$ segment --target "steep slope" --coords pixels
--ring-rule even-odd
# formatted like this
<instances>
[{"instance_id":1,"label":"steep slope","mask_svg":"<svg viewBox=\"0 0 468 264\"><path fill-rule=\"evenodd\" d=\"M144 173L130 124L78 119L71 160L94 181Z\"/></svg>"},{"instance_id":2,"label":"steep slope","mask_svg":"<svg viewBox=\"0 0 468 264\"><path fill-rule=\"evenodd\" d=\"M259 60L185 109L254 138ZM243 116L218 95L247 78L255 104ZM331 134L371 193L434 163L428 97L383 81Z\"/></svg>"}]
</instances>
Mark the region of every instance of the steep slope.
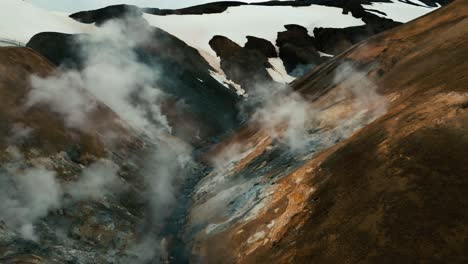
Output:
<instances>
[{"instance_id":1,"label":"steep slope","mask_svg":"<svg viewBox=\"0 0 468 264\"><path fill-rule=\"evenodd\" d=\"M138 220L135 216L141 209L134 205L130 205L132 198L125 202L117 195L110 195L103 199L104 192L95 197L93 193L100 184L105 184L105 177L115 177L117 170L114 166L123 166L131 157L144 150L141 140L135 137L133 131L113 112L89 94L83 93L95 106L90 113L85 126L71 128L59 109L47 104L38 104L27 108L32 89L30 80L32 75L45 77L55 73L55 68L45 59L29 48L0 48L0 97L3 103L0 108L0 183L0 196L2 200L0 222L0 263L63 263L69 261L78 261L82 263L91 263L100 258L105 258L109 247L117 248L132 242ZM85 184L88 193L86 198L75 196L80 189L80 182ZM77 98L61 98L69 108ZM83 175L92 175L93 185L86 185ZM129 189L126 193L130 197L138 197L129 183ZM122 180L127 177L123 169L118 171ZM115 224L114 228L108 229L109 222ZM110 138L110 134L114 135L114 142ZM70 190L65 187L74 185Z\"/></svg>"},{"instance_id":2,"label":"steep slope","mask_svg":"<svg viewBox=\"0 0 468 264\"><path fill-rule=\"evenodd\" d=\"M234 89L227 84L221 83L210 75L213 70L207 62L199 55L197 50L187 45L179 39L158 28L152 28L151 38L137 49L141 61L154 69L154 75L158 77L158 82L154 84L172 97L168 99L164 108L164 114L168 116L171 125L174 129L176 134L185 140L199 144L211 137L231 129L238 124L236 104L239 98ZM25 32L19 39L27 42L27 46L39 52L57 66L71 69L76 68L80 69L85 66L83 60L89 45L82 45L97 35L104 34L100 29L94 25L90 26L68 19L74 23L67 29L60 28L64 21L53 21L42 28L19 23L13 26L9 21L5 24L10 27L0 31L0 36L4 33L8 36L8 32ZM44 17L43 21L48 21L55 17L55 14L32 7L25 3L8 1L2 4L2 12L8 12L13 13L16 9L29 14L33 20ZM115 6L107 13L110 17L104 16L99 24L115 17L129 16L136 17L141 16L136 7L126 6ZM175 104L184 104L188 107L183 111L179 108L174 107ZM82 31L81 27L89 27L89 31ZM67 34L62 32L79 33L81 34ZM37 34L38 30L48 31ZM49 33L49 29L59 31Z\"/></svg>"},{"instance_id":3,"label":"steep slope","mask_svg":"<svg viewBox=\"0 0 468 264\"><path fill-rule=\"evenodd\" d=\"M343 15L339 8L323 6L308 6L299 8L288 6L245 6L231 7L226 11L218 14L190 15L178 15L160 16L148 14L143 15L151 24L161 28L180 38L191 46L197 48L202 56L220 73L225 74L227 78L239 84L246 90L251 90L252 83L258 82L256 73L266 74L267 80L271 81L272 77L267 75L267 68L280 74L280 78L276 79L285 84L290 78L284 69L283 63L276 64L277 68L270 64L259 64L253 72L251 67L246 69L245 65L252 65L245 57L252 57L237 53L220 56L209 45L210 41L217 35L225 37L242 47L247 43L247 36L261 38L275 45L278 32L283 31L285 25L292 24L302 25L310 29L314 27L340 27L357 26L365 23L349 15ZM269 60L265 56L262 60ZM198 30L189 30L194 27Z\"/></svg>"},{"instance_id":4,"label":"steep slope","mask_svg":"<svg viewBox=\"0 0 468 264\"><path fill-rule=\"evenodd\" d=\"M172 96L166 103L164 111L175 130L177 135L188 141L199 144L203 141L233 128L239 122L236 106L239 97L232 85L217 81L219 77L213 78L210 73L215 70L199 55L197 50L187 45L177 38L155 27L152 39L138 50L142 59L149 65L154 68L155 75L159 75L157 86ZM127 6L115 6L110 9L105 9L104 15L97 15L87 19L92 19L95 24L91 25L80 23L64 15L51 12L37 8L23 1L7 0L1 3L1 21L5 20L0 27L0 39L4 38L32 48L40 53L56 65L69 68L82 67L83 52L78 40L85 38L86 34L92 35L99 31L98 25L113 18L120 18L124 15L138 16L142 14L137 7ZM188 105L187 109L183 111L173 106L178 103ZM6 45L13 45L12 42L5 42ZM19 16L12 15L19 12Z\"/></svg>"},{"instance_id":5,"label":"steep slope","mask_svg":"<svg viewBox=\"0 0 468 264\"><path fill-rule=\"evenodd\" d=\"M195 50L171 35L154 27L149 40L134 50L139 54L140 60L154 70L154 75L159 77L154 85L172 97L167 100L167 108L163 109L164 114L168 116L170 125L174 128L176 134L188 141L195 143L202 141L231 129L238 123L236 104L239 98L235 93L211 77L208 70L210 67ZM36 34L28 43L27 46L39 52L59 66L73 68L81 68L85 66L82 58L85 51L91 47L85 43L87 38L92 39L94 35L71 35L49 32ZM185 111L170 106L178 102L183 103L187 106ZM112 93L112 86L108 89Z\"/></svg>"},{"instance_id":6,"label":"steep slope","mask_svg":"<svg viewBox=\"0 0 468 264\"><path fill-rule=\"evenodd\" d=\"M262 81L254 91L262 97L251 121L213 147L208 143L238 125L236 106L238 98L212 77L221 78L199 49L158 28L150 28L149 38L141 42L126 28L111 35L112 42L88 45L94 33L102 29L93 25L89 32L78 30L83 24L73 22L72 30L57 27L58 20L45 27L61 32L43 32L35 35L36 29L21 35L36 52L28 48L0 48L0 201L0 263L186 263L189 254L194 263L246 263L439 262L466 263L466 187L468 138L467 51L468 4L459 0L434 13L363 42L313 69L301 66L303 76L287 87ZM314 45L335 42L329 36L339 32L340 51L361 40L354 33L380 33L370 21L378 15L362 15L361 1L271 1L253 7L311 7L311 2L344 11L353 22L360 13L364 25L325 33L323 42L299 25L283 25L276 41L251 36L243 46L223 36L217 37L212 51L244 68L241 58L254 59L265 78L274 69L280 82L295 65L313 62L321 55ZM107 19L123 16L122 5L116 11L84 12L85 21L105 27ZM146 28L147 24L136 7L136 25ZM218 16L230 11L222 6L207 13ZM159 87L171 95L168 100L159 101ZM204 12L211 4L199 9L185 9L182 13ZM192 149L179 139L206 147ZM7 28L10 32L27 26L21 23ZM137 41L139 45L118 45L128 39ZM86 59L79 44L92 51ZM157 129L155 134L144 134L147 126ZM119 97L127 87L129 91L122 102ZM405 3L427 8L415 0ZM199 157L212 168L196 163ZM40 11L46 22L51 13ZM99 87L99 101L93 88ZM199 129L208 129L206 136ZM138 27L129 27L138 33Z\"/></svg>"},{"instance_id":7,"label":"steep slope","mask_svg":"<svg viewBox=\"0 0 468 264\"><path fill-rule=\"evenodd\" d=\"M387 263L394 262L463 263L467 261L466 246L468 216L465 209L468 203L466 191L468 154L467 70L468 2L459 0L431 14L368 40L324 64L292 84L294 90L305 96L308 105L314 109L313 123L306 127L309 141L302 152L294 152L280 144L287 134L280 137L258 124L251 124L216 147L207 157L217 169L199 184L195 191L189 233L193 240L194 260L209 263L310 263ZM354 133L357 127L352 124L365 122L360 116L375 113L378 119ZM360 95L369 94L373 85L383 97L374 97L370 104L359 101ZM224 153L236 153L236 158L221 161L222 166L217 166ZM284 129L280 126L275 129L281 134ZM384 105L384 111L374 111Z\"/></svg>"},{"instance_id":8,"label":"steep slope","mask_svg":"<svg viewBox=\"0 0 468 264\"><path fill-rule=\"evenodd\" d=\"M0 79L2 103L0 110L2 124L1 128L2 148L8 148L8 139L12 136L11 132L15 125L28 128L34 131L34 137L25 142L28 148L36 148L46 154L50 154L79 145L82 152L78 160L88 163L86 156L98 158L105 155L104 144L98 135L108 129L122 135L129 134L126 127L120 124L116 115L109 109L102 105L94 108L91 121L97 124L92 131L88 131L86 126L68 133L68 128L59 114L55 114L45 106L39 106L27 109L23 106L27 103L27 95L31 88L29 80L32 73L41 76L51 75L55 69L46 59L29 49L4 47L0 49L0 56L1 70ZM92 95L88 95L92 99Z\"/></svg>"},{"instance_id":9,"label":"steep slope","mask_svg":"<svg viewBox=\"0 0 468 264\"><path fill-rule=\"evenodd\" d=\"M77 73L54 67L49 61L29 48L1 47L0 52L0 98L4 102L0 107L0 216L0 263L146 263L150 261L185 261L185 253L177 248L184 246L176 237L184 220L186 198L178 193L185 185L185 178L189 184L199 178L204 168L192 162L192 149L179 139L163 131L152 134L138 125L138 118L146 118L146 112L138 116L133 112L132 119L127 119L127 113L134 111L131 107L117 108L113 104L106 105L95 96L83 76L77 77ZM141 83L129 83L127 89Z\"/></svg>"}]
</instances>

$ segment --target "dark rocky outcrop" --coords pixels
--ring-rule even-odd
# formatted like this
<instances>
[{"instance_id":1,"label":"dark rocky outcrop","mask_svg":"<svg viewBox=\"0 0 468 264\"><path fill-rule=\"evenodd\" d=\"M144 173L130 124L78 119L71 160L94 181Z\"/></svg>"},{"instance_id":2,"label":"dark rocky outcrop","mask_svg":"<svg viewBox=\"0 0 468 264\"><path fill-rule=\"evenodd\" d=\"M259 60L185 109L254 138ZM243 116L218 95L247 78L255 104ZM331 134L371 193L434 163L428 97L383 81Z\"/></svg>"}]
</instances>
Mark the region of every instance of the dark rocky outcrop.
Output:
<instances>
[{"instance_id":1,"label":"dark rocky outcrop","mask_svg":"<svg viewBox=\"0 0 468 264\"><path fill-rule=\"evenodd\" d=\"M313 5L318 5L342 8L344 14L352 13L356 17L364 17L365 11L361 4L368 4L380 2L391 2L388 0L307 0L285 1L280 1L275 0L271 1L248 3L237 1L221 1L177 9L142 8L143 12L158 15L175 15L204 14L223 13L230 7L247 5L260 6L284 6L301 7ZM438 4L445 5L453 0L422 0L422 2L429 6L434 7ZM409 0L405 2L409 4L418 5Z\"/></svg>"},{"instance_id":2,"label":"dark rocky outcrop","mask_svg":"<svg viewBox=\"0 0 468 264\"><path fill-rule=\"evenodd\" d=\"M260 52L269 58L273 58L278 56L275 46L269 41L264 39L251 36L247 36L247 40L248 40L244 47L247 49L256 50Z\"/></svg>"},{"instance_id":3,"label":"dark rocky outcrop","mask_svg":"<svg viewBox=\"0 0 468 264\"><path fill-rule=\"evenodd\" d=\"M302 74L304 67L310 69L324 61L320 56L320 55L315 47L315 39L309 35L307 29L298 25L286 25L285 27L287 30L283 32L279 32L276 44L279 48L279 56L283 61L287 72L293 75L298 76Z\"/></svg>"},{"instance_id":4,"label":"dark rocky outcrop","mask_svg":"<svg viewBox=\"0 0 468 264\"><path fill-rule=\"evenodd\" d=\"M315 28L314 33L317 49L328 54L337 55L354 45L372 36L402 24L402 23L372 15L368 15L362 19L366 22L367 25L344 28Z\"/></svg>"},{"instance_id":5,"label":"dark rocky outcrop","mask_svg":"<svg viewBox=\"0 0 468 264\"><path fill-rule=\"evenodd\" d=\"M29 41L26 46L30 48L39 52L55 65L58 66L62 66L66 68L82 68L82 59L79 52L78 53L79 48L76 44L80 35L65 34L61 33L49 32L44 32L35 35Z\"/></svg>"},{"instance_id":6,"label":"dark rocky outcrop","mask_svg":"<svg viewBox=\"0 0 468 264\"><path fill-rule=\"evenodd\" d=\"M248 4L244 2L234 1L220 1L218 2L210 3L183 8L179 9L170 9L148 8L142 8L143 12L156 15L197 15L206 14L221 13L227 10L227 8L237 6L246 5Z\"/></svg>"},{"instance_id":7,"label":"dark rocky outcrop","mask_svg":"<svg viewBox=\"0 0 468 264\"><path fill-rule=\"evenodd\" d=\"M299 26L288 26L286 32L279 32L276 45L279 49L279 55L274 46L266 40L261 39L255 36L249 36L248 41L244 48L254 52L241 51L234 42L224 41L226 46L214 47L222 61L222 66L229 78L240 84L252 83L252 80L271 80L263 66L268 64L265 60L279 56L284 62L287 72L294 76L300 76L328 58L319 56L318 51L334 55L341 53L360 41L401 24L397 22L375 15L374 12L385 14L379 11L364 8L363 4L367 5L378 2L391 2L387 0L302 0L300 1L269 1L253 3L248 3L237 1L223 1L204 4L178 9L138 8L134 6L118 5L92 11L79 12L70 16L85 23L91 23L95 22L99 25L109 19L123 16L129 12L140 16L142 12L158 15L198 15L220 13L224 12L230 7L247 5L268 6L287 6L300 7L314 5L318 5L342 8L344 14L350 14L355 17L363 20L366 25L362 26L345 28L316 28L314 32L316 39L310 36L305 29ZM447 0L425 0L426 4L433 6L437 3L446 4ZM247 56L253 56L252 61L248 60ZM415 4L408 0L407 4ZM262 53L260 57L256 52ZM233 58L231 54L237 54ZM229 61L225 60L230 57Z\"/></svg>"},{"instance_id":8,"label":"dark rocky outcrop","mask_svg":"<svg viewBox=\"0 0 468 264\"><path fill-rule=\"evenodd\" d=\"M242 47L233 41L226 37L217 35L212 38L209 43L211 47L216 53L221 58L234 56L234 55L242 50Z\"/></svg>"},{"instance_id":9,"label":"dark rocky outcrop","mask_svg":"<svg viewBox=\"0 0 468 264\"><path fill-rule=\"evenodd\" d=\"M179 39L160 29L154 28L154 39L156 40L153 45L149 45L139 50L141 58L151 65L158 68L161 73L161 78L159 78L158 85L162 90L172 95L178 100L183 100L185 104L190 108L186 109L193 115L197 115L201 122L194 125L199 131L201 139L206 139L223 133L238 126L237 109L237 104L240 97L220 83L211 76L209 71L211 68L207 62L201 56L196 49L189 46ZM175 120L173 124L181 124ZM191 133L190 137L196 136ZM184 119L188 122L190 119Z\"/></svg>"},{"instance_id":10,"label":"dark rocky outcrop","mask_svg":"<svg viewBox=\"0 0 468 264\"><path fill-rule=\"evenodd\" d=\"M238 44L223 36L214 36L209 43L212 48L221 59L221 67L228 78L241 85L244 89L248 90L258 83L268 83L273 81L266 69L272 67L268 61L268 57L262 52L256 49L251 49L239 46Z\"/></svg>"},{"instance_id":11,"label":"dark rocky outcrop","mask_svg":"<svg viewBox=\"0 0 468 264\"><path fill-rule=\"evenodd\" d=\"M124 18L126 16L130 14L136 16L141 16L142 14L141 9L135 6L127 5L114 5L103 8L95 10L88 11L84 11L72 14L70 17L80 22L90 24L95 23L99 26L109 20L114 19Z\"/></svg>"},{"instance_id":12,"label":"dark rocky outcrop","mask_svg":"<svg viewBox=\"0 0 468 264\"><path fill-rule=\"evenodd\" d=\"M359 41L355 40L360 39L359 34L357 37L356 34L361 32L366 33L365 27L351 27L343 29L339 28L314 28L314 34L316 38L317 48L321 51L328 54L335 55L339 54L344 51L348 49L352 46Z\"/></svg>"}]
</instances>

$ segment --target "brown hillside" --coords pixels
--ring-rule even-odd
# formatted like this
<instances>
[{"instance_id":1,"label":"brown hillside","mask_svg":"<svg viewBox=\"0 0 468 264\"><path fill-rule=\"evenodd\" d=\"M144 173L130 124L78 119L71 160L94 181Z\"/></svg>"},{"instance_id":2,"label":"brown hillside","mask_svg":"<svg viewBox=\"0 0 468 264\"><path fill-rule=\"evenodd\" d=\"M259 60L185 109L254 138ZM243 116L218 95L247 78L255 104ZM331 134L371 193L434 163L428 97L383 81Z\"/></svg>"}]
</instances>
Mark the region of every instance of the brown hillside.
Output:
<instances>
[{"instance_id":1,"label":"brown hillside","mask_svg":"<svg viewBox=\"0 0 468 264\"><path fill-rule=\"evenodd\" d=\"M128 131L119 123L116 115L104 105L98 105L92 114L92 129L71 129L66 127L63 118L58 114L54 113L46 106L39 106L28 109L25 106L28 94L31 88L30 75L48 76L54 74L55 68L52 64L29 48L22 48L2 47L0 51L0 102L0 146L3 150L11 145L11 138L16 136L13 126L18 125L30 129L33 134L22 143L25 150L35 149L41 151L43 155L47 155L75 147L79 147L84 163L87 157L101 157L105 154L102 139L99 135L100 132L112 132L122 135L128 135ZM71 98L63 98L64 101Z\"/></svg>"},{"instance_id":2,"label":"brown hillside","mask_svg":"<svg viewBox=\"0 0 468 264\"><path fill-rule=\"evenodd\" d=\"M198 235L194 251L202 260L211 263L468 263L468 103L468 0L459 0L433 13L370 39L328 62L294 83L293 87L307 97L313 104L326 106L326 98L338 89L359 84L348 74L336 85L333 80L339 66L346 62L365 72L388 101L387 113L346 140L318 154L271 187L273 195L254 218L245 218L223 231L212 235ZM240 143L257 142L262 133L253 133L251 126L221 145L215 151L234 142ZM254 153L260 156L267 147L262 144Z\"/></svg>"}]
</instances>

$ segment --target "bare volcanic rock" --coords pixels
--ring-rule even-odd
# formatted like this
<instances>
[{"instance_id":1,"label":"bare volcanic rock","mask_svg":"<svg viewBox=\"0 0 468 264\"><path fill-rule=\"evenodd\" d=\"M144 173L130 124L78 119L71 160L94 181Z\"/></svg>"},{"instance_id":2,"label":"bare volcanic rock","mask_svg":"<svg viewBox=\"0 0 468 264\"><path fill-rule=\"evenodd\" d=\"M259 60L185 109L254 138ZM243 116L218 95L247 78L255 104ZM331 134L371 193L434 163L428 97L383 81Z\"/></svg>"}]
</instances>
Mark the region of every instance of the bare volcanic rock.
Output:
<instances>
[{"instance_id":1,"label":"bare volcanic rock","mask_svg":"<svg viewBox=\"0 0 468 264\"><path fill-rule=\"evenodd\" d=\"M313 5L313 4L333 7L342 8L344 14L350 13L354 16L360 18L365 15L366 11L361 5L364 4L368 4L378 2L389 2L389 0L338 0L334 1L328 0L291 0L287 1L283 0L281 1L274 0L270 1L248 3L239 1L220 1L183 8L177 9L143 8L142 11L146 13L158 15L197 15L208 14L223 13L230 7L246 5L259 6L284 6L301 7ZM436 7L437 4L444 5L448 4L452 0L423 0L422 2L429 6ZM404 1L409 4L417 5L419 4L409 1Z\"/></svg>"},{"instance_id":2,"label":"bare volcanic rock","mask_svg":"<svg viewBox=\"0 0 468 264\"><path fill-rule=\"evenodd\" d=\"M298 25L285 25L286 31L278 33L276 44L279 48L279 56L283 61L287 72L293 75L300 76L302 72L301 68L305 68L310 69L324 61L320 56L315 46L315 39L309 35L307 29Z\"/></svg>"},{"instance_id":3,"label":"bare volcanic rock","mask_svg":"<svg viewBox=\"0 0 468 264\"><path fill-rule=\"evenodd\" d=\"M95 23L99 26L109 20L122 18L130 14L137 16L141 16L142 12L139 7L128 5L115 5L95 10L88 11L84 11L72 14L70 17L80 22L90 24Z\"/></svg>"},{"instance_id":4,"label":"bare volcanic rock","mask_svg":"<svg viewBox=\"0 0 468 264\"><path fill-rule=\"evenodd\" d=\"M299 25L294 25L290 24L292 25L285 25L285 28L287 30L283 32L279 32L278 35L276 43L279 47L284 45L288 43L293 43L298 46L314 46L315 42L315 41L314 37L310 36L308 33L307 29Z\"/></svg>"},{"instance_id":5,"label":"bare volcanic rock","mask_svg":"<svg viewBox=\"0 0 468 264\"><path fill-rule=\"evenodd\" d=\"M233 56L242 50L242 47L233 41L226 37L217 35L218 36L215 36L210 40L209 44L214 51L215 51L218 56L218 57L225 58Z\"/></svg>"},{"instance_id":6,"label":"bare volcanic rock","mask_svg":"<svg viewBox=\"0 0 468 264\"><path fill-rule=\"evenodd\" d=\"M245 48L247 49L256 50L262 53L268 58L273 58L278 57L278 55L275 46L269 41L265 39L255 37L251 36L247 36L247 43L245 44Z\"/></svg>"},{"instance_id":7,"label":"bare volcanic rock","mask_svg":"<svg viewBox=\"0 0 468 264\"><path fill-rule=\"evenodd\" d=\"M272 79L266 69L272 67L268 61L268 57L262 52L256 49L251 49L239 46L239 45L226 37L222 36L214 36L209 43L212 48L221 59L221 67L229 79L230 79L241 85L244 89L249 90L253 85L261 83L271 83Z\"/></svg>"},{"instance_id":8,"label":"bare volcanic rock","mask_svg":"<svg viewBox=\"0 0 468 264\"><path fill-rule=\"evenodd\" d=\"M389 19L382 18L372 14L366 14L363 20L367 25L344 28L314 28L315 44L317 49L328 54L337 55L345 51L354 45L372 36L403 24Z\"/></svg>"},{"instance_id":9,"label":"bare volcanic rock","mask_svg":"<svg viewBox=\"0 0 468 264\"><path fill-rule=\"evenodd\" d=\"M389 0L341 0L337 1L323 0L302 0L300 1L270 1L250 3L235 1L221 1L177 9L139 8L134 6L120 5L112 6L100 9L81 12L71 15L74 19L87 23L95 23L99 25L110 19L123 17L129 12L139 17L143 12L159 16L172 15L180 16L187 15L202 15L226 12L230 7L249 5L272 6L284 6L301 7L315 5L329 6L343 9L343 13L352 15L357 18L362 19L366 24L365 26L344 28L319 28L314 30L316 39L310 36L305 28L288 24L286 32L279 32L276 45L279 49L279 56L275 46L266 40L258 38L258 36L248 36L248 41L244 48L262 53L266 59L280 57L283 61L287 71L291 76L299 77L314 67L327 60L327 56L320 56L318 51L334 55L341 53L360 41L401 24L374 14L379 11L364 8L363 4L369 5L374 2L389 2ZM227 77L249 90L246 85L255 81L268 82L272 79L264 68L265 60L254 53L249 54L255 58L247 62L246 56L247 52L239 52L235 61L231 57L231 62L224 62L223 67L226 71ZM222 40L217 41L216 37L210 42L222 60L229 55L224 53L232 54L237 48L235 43ZM428 4L433 5L437 2L447 2L447 0L425 0ZM219 43L229 45L225 47L221 46L216 47ZM409 0L406 4L415 4ZM254 59L258 59L257 64ZM267 64L266 68L271 67Z\"/></svg>"},{"instance_id":10,"label":"bare volcanic rock","mask_svg":"<svg viewBox=\"0 0 468 264\"><path fill-rule=\"evenodd\" d=\"M148 8L142 8L143 12L156 15L199 15L206 14L221 13L227 10L227 8L236 6L247 5L247 3L238 1L219 1L216 2L199 5L178 9L170 9Z\"/></svg>"},{"instance_id":11,"label":"bare volcanic rock","mask_svg":"<svg viewBox=\"0 0 468 264\"><path fill-rule=\"evenodd\" d=\"M50 32L44 32L35 35L31 38L26 46L38 52L45 57L56 66L60 66L74 68L82 68L82 59L79 53L79 48L76 43L77 42L78 35L66 34L62 33Z\"/></svg>"}]
</instances>

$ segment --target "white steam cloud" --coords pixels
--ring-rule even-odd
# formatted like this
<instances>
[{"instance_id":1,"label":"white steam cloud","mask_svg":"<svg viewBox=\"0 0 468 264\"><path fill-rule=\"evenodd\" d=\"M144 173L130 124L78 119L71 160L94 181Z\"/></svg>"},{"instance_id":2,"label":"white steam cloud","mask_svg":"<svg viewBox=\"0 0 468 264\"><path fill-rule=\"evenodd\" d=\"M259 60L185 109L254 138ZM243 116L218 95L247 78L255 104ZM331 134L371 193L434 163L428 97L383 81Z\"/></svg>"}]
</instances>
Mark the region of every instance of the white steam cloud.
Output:
<instances>
[{"instance_id":1,"label":"white steam cloud","mask_svg":"<svg viewBox=\"0 0 468 264\"><path fill-rule=\"evenodd\" d=\"M81 75L77 72L71 71L57 76L53 76L45 79L35 76L30 77L33 89L30 93L26 106L27 108L37 105L44 104L50 107L52 111L62 115L67 126L71 128L82 129L88 124L87 115L95 109L96 103L85 91L85 81Z\"/></svg>"},{"instance_id":2,"label":"white steam cloud","mask_svg":"<svg viewBox=\"0 0 468 264\"><path fill-rule=\"evenodd\" d=\"M141 157L144 162L142 172L147 188L147 200L151 207L148 211L153 225L148 232L149 237L143 237L130 253L135 255L143 262L152 258L165 255L159 244L164 238L158 236L162 223L171 212L176 202L176 195L191 161L191 148L186 144L169 136L172 130L160 107L166 97L165 93L154 86L160 76L157 68L141 62L135 49L147 46L153 40L153 29L140 17L130 15L126 18L107 22L90 35L79 36L78 42L84 66L79 70L62 69L53 77L41 78L36 76L31 78L32 89L26 106L45 105L62 116L67 126L85 131L94 126L91 121L93 113L97 108L98 102L102 102L115 112L125 123L151 141L154 147L147 155ZM80 180L65 189L76 199L91 199L102 193L106 193L109 187L112 191L118 179L114 165L102 162L85 169ZM112 135L112 131L107 131L104 135ZM96 173L102 176L94 179Z\"/></svg>"},{"instance_id":3,"label":"white steam cloud","mask_svg":"<svg viewBox=\"0 0 468 264\"><path fill-rule=\"evenodd\" d=\"M1 169L0 174L0 198L2 202L0 205L0 220L10 228L16 231L22 238L36 241L38 238L35 232L34 227L38 220L48 215L50 211L62 208L63 196L67 193L72 196L75 201L81 201L92 198L97 199L102 198L115 188L116 184L115 180L117 171L117 166L111 162L104 160L98 161L83 171L79 181L65 184L60 183L56 176L56 172L52 170L47 169L43 166L38 166L30 167L26 165L26 161L19 150L14 147L10 147L9 152L13 158L13 162L4 164Z\"/></svg>"},{"instance_id":4,"label":"white steam cloud","mask_svg":"<svg viewBox=\"0 0 468 264\"><path fill-rule=\"evenodd\" d=\"M0 220L13 229L19 232L20 235L26 239L36 240L37 238L34 232L33 224L39 219L47 215L50 210L59 208L60 204L60 199L62 195L60 187L55 178L55 173L40 167L22 170L0 173L0 198L2 202L0 204Z\"/></svg>"},{"instance_id":5,"label":"white steam cloud","mask_svg":"<svg viewBox=\"0 0 468 264\"><path fill-rule=\"evenodd\" d=\"M260 105L254 112L250 125L254 127L261 126L254 137L242 137L225 146L210 159L214 167L213 173L204 178L197 186L194 199L195 203L191 211L191 225L195 230L206 223L205 233L209 234L214 231L219 232L240 221L249 221L264 205L262 200L272 194L267 192L270 183L275 183L278 179L271 176L274 171L269 171L272 165L276 169L275 161L292 156L297 160L312 158L315 153L332 146L349 137L358 130L386 113L386 100L384 96L378 94L378 87L368 77L366 72L358 70L350 64L346 63L338 67L329 85L322 88L331 88L313 101L306 99L298 92L293 91L287 87L274 88L274 86L258 85L250 99L260 99ZM273 156L268 155L268 159L261 163L254 160L250 165L257 165L256 172L242 171L237 174L232 168L253 151L261 155L271 138L273 143L266 147L265 153L276 148L281 152L270 152ZM289 165L294 166L294 161L290 161ZM271 161L270 157L276 160Z\"/></svg>"},{"instance_id":6,"label":"white steam cloud","mask_svg":"<svg viewBox=\"0 0 468 264\"><path fill-rule=\"evenodd\" d=\"M108 195L121 188L120 180L117 174L119 167L111 161L107 160L99 160L83 170L81 176L78 181L66 185L65 188L66 192L71 195L74 199L79 200L98 199L101 197Z\"/></svg>"},{"instance_id":7,"label":"white steam cloud","mask_svg":"<svg viewBox=\"0 0 468 264\"><path fill-rule=\"evenodd\" d=\"M253 120L257 122L274 138L285 144L293 151L302 151L312 142L322 141L323 145L331 145L337 140L349 137L352 133L378 118L386 112L386 99L377 92L378 87L367 77L365 73L355 69L351 64L345 63L337 68L333 83L336 87L323 96L316 102L311 102L305 99L302 95L287 88L282 88L272 92L270 87L258 86L256 92L262 96L263 104L253 115Z\"/></svg>"},{"instance_id":8,"label":"white steam cloud","mask_svg":"<svg viewBox=\"0 0 468 264\"><path fill-rule=\"evenodd\" d=\"M259 123L264 130L268 131L268 132L272 138L278 139L294 150L302 148L307 140L308 134L307 132L308 124L313 118L315 110L311 108L310 104L303 97L297 93L293 92L286 88L268 94L262 91L264 103L253 115L253 120ZM260 86L258 89L266 90L265 87Z\"/></svg>"},{"instance_id":9,"label":"white steam cloud","mask_svg":"<svg viewBox=\"0 0 468 264\"><path fill-rule=\"evenodd\" d=\"M170 132L171 129L166 118L161 112L159 105L164 97L164 93L153 86L158 77L157 69L148 66L138 61L137 55L134 49L139 45L143 45L151 36L151 28L140 19L130 16L125 19L110 21L98 29L91 35L81 36L78 41L85 67L81 70L66 70L58 72L56 76L43 78L34 75L31 79L32 88L26 106L30 107L40 104L47 104L53 111L62 115L68 127L77 128L84 130L91 126L89 118L96 107L96 99L109 107L131 126L139 131L151 136L155 135L163 131Z\"/></svg>"}]
</instances>

